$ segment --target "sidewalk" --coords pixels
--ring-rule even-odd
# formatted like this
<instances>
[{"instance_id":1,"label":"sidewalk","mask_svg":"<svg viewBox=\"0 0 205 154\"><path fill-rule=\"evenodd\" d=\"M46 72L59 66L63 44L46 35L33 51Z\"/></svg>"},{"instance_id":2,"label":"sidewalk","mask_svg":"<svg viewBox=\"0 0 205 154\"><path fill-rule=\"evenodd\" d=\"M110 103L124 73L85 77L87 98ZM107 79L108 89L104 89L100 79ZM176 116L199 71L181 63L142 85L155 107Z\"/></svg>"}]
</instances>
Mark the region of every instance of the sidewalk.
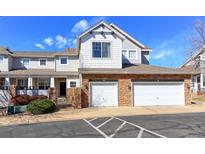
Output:
<instances>
[{"instance_id":1,"label":"sidewalk","mask_svg":"<svg viewBox=\"0 0 205 154\"><path fill-rule=\"evenodd\" d=\"M102 117L121 116L142 115L146 115L167 114L171 114L188 113L205 112L205 105L192 105L188 106L181 106L183 107L177 106L160 106L140 107L113 107L95 108L75 109L60 110L60 111L51 114L39 115L20 115L4 116L0 116L0 126L16 125L23 124L39 123L44 122L59 121L70 120L74 120L88 118Z\"/></svg>"}]
</instances>

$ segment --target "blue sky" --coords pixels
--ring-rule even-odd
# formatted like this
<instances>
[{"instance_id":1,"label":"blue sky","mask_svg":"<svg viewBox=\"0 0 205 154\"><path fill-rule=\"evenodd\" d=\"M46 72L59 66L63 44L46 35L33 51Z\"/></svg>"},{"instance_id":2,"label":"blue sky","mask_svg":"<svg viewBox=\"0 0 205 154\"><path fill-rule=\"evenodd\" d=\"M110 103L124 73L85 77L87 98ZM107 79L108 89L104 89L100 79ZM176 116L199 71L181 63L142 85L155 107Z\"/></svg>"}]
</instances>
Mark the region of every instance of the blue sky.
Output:
<instances>
[{"instance_id":1,"label":"blue sky","mask_svg":"<svg viewBox=\"0 0 205 154\"><path fill-rule=\"evenodd\" d=\"M102 19L109 23L114 23L142 43L148 46L154 50L151 51L150 58L151 64L161 66L176 67L180 66L187 57L187 52L190 48L188 38L193 32L194 24L197 19L204 19L204 17L83 17L77 17L72 17L0 17L0 46L5 46L9 47L12 51L23 51L27 50L38 51L57 51L62 50L66 47L74 47L75 45L76 36L91 25L95 24L97 22Z\"/></svg>"}]
</instances>

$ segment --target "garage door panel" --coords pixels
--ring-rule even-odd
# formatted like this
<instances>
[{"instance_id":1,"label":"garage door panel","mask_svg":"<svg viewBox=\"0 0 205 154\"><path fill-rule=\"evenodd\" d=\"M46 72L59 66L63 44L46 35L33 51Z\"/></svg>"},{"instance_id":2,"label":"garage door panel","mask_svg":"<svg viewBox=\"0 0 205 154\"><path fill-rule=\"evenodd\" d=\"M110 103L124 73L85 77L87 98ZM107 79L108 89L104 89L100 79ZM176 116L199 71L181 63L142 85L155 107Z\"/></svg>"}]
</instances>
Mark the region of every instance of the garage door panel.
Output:
<instances>
[{"instance_id":1,"label":"garage door panel","mask_svg":"<svg viewBox=\"0 0 205 154\"><path fill-rule=\"evenodd\" d=\"M91 106L118 106L118 95L117 91L118 93L117 83L109 83L106 82L102 83L92 83L91 86Z\"/></svg>"},{"instance_id":2,"label":"garage door panel","mask_svg":"<svg viewBox=\"0 0 205 154\"><path fill-rule=\"evenodd\" d=\"M183 82L171 82L173 83L165 82L155 82L157 83L149 82L139 83L141 82L137 83L133 83L133 87L134 103L135 106L139 106L156 105L184 105L184 95Z\"/></svg>"}]
</instances>

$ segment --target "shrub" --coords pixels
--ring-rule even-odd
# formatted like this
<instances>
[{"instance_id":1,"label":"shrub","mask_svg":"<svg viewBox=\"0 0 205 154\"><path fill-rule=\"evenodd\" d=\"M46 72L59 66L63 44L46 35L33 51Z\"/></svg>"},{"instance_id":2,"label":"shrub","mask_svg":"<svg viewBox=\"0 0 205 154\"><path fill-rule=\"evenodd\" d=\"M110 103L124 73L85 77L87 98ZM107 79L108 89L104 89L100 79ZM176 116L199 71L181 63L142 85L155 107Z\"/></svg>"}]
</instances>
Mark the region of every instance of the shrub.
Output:
<instances>
[{"instance_id":1,"label":"shrub","mask_svg":"<svg viewBox=\"0 0 205 154\"><path fill-rule=\"evenodd\" d=\"M11 104L16 105L26 105L30 103L31 101L39 99L47 99L47 96L43 95L31 96L25 94L23 95L18 95L11 98Z\"/></svg>"},{"instance_id":2,"label":"shrub","mask_svg":"<svg viewBox=\"0 0 205 154\"><path fill-rule=\"evenodd\" d=\"M54 102L51 101L46 99L37 99L39 100L34 100L30 102L27 106L27 111L31 112L33 114L42 114L49 113L54 111L56 106L55 106Z\"/></svg>"}]
</instances>

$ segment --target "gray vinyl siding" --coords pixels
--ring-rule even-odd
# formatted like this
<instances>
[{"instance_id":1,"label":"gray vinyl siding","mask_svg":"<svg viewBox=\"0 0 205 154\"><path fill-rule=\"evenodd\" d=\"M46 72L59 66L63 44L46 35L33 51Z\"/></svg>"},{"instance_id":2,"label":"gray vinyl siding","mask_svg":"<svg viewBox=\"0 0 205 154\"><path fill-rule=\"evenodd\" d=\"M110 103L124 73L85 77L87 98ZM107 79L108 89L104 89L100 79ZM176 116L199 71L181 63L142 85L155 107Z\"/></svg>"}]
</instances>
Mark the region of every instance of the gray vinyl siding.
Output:
<instances>
[{"instance_id":1,"label":"gray vinyl siding","mask_svg":"<svg viewBox=\"0 0 205 154\"><path fill-rule=\"evenodd\" d=\"M78 71L79 65L79 61L78 56L59 56L57 57L56 58L56 71ZM68 63L66 64L60 64L60 60L59 62L60 57L67 57L68 59Z\"/></svg>"},{"instance_id":2,"label":"gray vinyl siding","mask_svg":"<svg viewBox=\"0 0 205 154\"><path fill-rule=\"evenodd\" d=\"M123 59L122 63L126 63L139 64L141 63L141 48L139 47L135 44L129 40L127 39L125 39L122 43L122 51L124 49L128 51L131 50L136 50L137 58L135 59L129 59L127 58L128 59Z\"/></svg>"},{"instance_id":3,"label":"gray vinyl siding","mask_svg":"<svg viewBox=\"0 0 205 154\"><path fill-rule=\"evenodd\" d=\"M3 59L3 64L0 64L0 71L8 71L9 67L9 57L6 55L0 55L1 56L5 57Z\"/></svg>"},{"instance_id":4,"label":"gray vinyl siding","mask_svg":"<svg viewBox=\"0 0 205 154\"><path fill-rule=\"evenodd\" d=\"M97 30L96 28L94 32L93 30L91 35L90 33L81 38L80 53L80 67L83 68L122 68L122 57L121 53L122 45L122 41L116 34L112 34L108 29L104 29L101 27L100 26ZM110 53L112 55L108 58L93 58L92 55L92 42L110 42L111 44L111 49ZM103 31L104 33L102 34L97 31Z\"/></svg>"},{"instance_id":5,"label":"gray vinyl siding","mask_svg":"<svg viewBox=\"0 0 205 154\"><path fill-rule=\"evenodd\" d=\"M24 69L55 69L55 63L54 58L47 58L47 66L40 66L39 63L39 58L28 58L30 59L29 64L30 65L26 68ZM24 58L24 57L20 58L13 58L13 69L23 69L23 66L21 64L21 59Z\"/></svg>"}]
</instances>

